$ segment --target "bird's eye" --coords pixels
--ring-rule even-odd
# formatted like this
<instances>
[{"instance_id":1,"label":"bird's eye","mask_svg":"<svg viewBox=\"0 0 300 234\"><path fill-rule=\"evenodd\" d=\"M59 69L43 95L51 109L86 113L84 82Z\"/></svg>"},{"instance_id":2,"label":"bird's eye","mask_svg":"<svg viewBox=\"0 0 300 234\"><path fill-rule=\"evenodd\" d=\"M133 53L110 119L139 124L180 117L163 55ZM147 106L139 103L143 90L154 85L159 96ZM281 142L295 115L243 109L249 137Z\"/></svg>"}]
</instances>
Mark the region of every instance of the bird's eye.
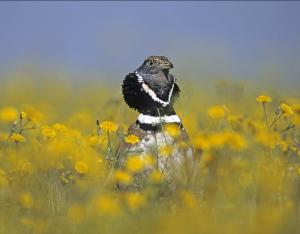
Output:
<instances>
[{"instance_id":1,"label":"bird's eye","mask_svg":"<svg viewBox=\"0 0 300 234\"><path fill-rule=\"evenodd\" d=\"M147 66L151 67L153 65L153 61L150 60L146 62Z\"/></svg>"}]
</instances>

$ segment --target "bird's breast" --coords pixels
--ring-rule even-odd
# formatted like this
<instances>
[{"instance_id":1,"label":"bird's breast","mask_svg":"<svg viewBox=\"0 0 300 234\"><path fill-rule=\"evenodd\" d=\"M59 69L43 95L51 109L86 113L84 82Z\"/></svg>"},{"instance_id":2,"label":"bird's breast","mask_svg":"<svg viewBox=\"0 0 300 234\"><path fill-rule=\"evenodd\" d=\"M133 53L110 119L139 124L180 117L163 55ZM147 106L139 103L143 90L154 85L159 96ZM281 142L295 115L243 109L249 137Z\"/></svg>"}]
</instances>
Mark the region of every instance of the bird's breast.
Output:
<instances>
[{"instance_id":1,"label":"bird's breast","mask_svg":"<svg viewBox=\"0 0 300 234\"><path fill-rule=\"evenodd\" d=\"M171 165L179 166L184 160L185 156L188 152L188 149L182 149L180 145L176 141L175 139L165 132L158 132L156 133L148 134L142 138L140 142L130 147L128 151L128 158L132 155L138 155L142 158L151 155L156 163L151 167L167 172ZM191 151L189 154L193 153Z\"/></svg>"}]
</instances>

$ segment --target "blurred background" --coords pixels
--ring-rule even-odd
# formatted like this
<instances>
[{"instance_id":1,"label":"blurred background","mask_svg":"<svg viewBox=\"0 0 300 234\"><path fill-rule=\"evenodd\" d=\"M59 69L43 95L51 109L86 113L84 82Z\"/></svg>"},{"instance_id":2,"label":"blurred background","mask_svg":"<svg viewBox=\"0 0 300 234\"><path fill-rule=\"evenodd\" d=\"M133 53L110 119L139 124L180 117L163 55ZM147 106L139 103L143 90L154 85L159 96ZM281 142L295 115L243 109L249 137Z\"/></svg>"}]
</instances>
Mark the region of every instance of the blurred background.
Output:
<instances>
[{"instance_id":1,"label":"blurred background","mask_svg":"<svg viewBox=\"0 0 300 234\"><path fill-rule=\"evenodd\" d=\"M300 2L294 1L234 1L230 2L138 1L103 2L55 1L0 1L0 234L59 233L156 233L160 234L169 233L244 233L300 233L300 33ZM145 189L116 192L116 182L122 187L136 182L135 175L151 166L159 153L167 159L182 146L184 151L188 150L175 127L162 129L176 138L176 149L167 144L163 147L151 146L154 157L139 157L139 151L131 160L124 159L125 170L114 170L119 156L119 143L126 139L127 129L137 118L137 114L124 103L121 91L121 83L126 74L136 69L148 55L165 55L176 65L172 71L182 91L175 108L197 152L194 163L198 171L193 183L186 183L187 179L180 170L173 179L182 181L174 186L164 179L168 177L157 169L145 181Z\"/></svg>"},{"instance_id":2,"label":"blurred background","mask_svg":"<svg viewBox=\"0 0 300 234\"><path fill-rule=\"evenodd\" d=\"M68 73L70 78L82 80L90 77L101 80L121 80L129 72L137 68L147 56L157 54L167 55L175 65L174 72L180 80L236 79L260 81L263 77L269 81L282 83L287 86L300 84L300 26L300 2L182 2L178 1L173 2L62 2L0 2L0 69L2 78L11 71L21 71L33 68L45 71L52 71Z\"/></svg>"}]
</instances>

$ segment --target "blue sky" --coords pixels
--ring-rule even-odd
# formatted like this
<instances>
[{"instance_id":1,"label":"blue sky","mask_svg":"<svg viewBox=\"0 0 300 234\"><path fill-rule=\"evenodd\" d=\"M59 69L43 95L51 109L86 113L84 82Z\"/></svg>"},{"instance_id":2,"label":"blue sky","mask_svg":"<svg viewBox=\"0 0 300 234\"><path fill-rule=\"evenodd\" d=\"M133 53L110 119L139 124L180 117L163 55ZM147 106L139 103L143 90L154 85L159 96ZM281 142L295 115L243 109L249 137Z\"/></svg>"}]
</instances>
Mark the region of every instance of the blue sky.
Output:
<instances>
[{"instance_id":1,"label":"blue sky","mask_svg":"<svg viewBox=\"0 0 300 234\"><path fill-rule=\"evenodd\" d=\"M0 2L0 71L12 70L23 64L35 64L42 67L46 67L74 72L115 73L123 74L136 68L146 56L156 54L167 55L174 63L177 71L189 70L193 76L218 73L233 74L249 77L269 67L274 67L282 72L287 79L294 80L300 79L300 26L300 2L246 2L240 1L224 2L78 2L52 2Z\"/></svg>"}]
</instances>

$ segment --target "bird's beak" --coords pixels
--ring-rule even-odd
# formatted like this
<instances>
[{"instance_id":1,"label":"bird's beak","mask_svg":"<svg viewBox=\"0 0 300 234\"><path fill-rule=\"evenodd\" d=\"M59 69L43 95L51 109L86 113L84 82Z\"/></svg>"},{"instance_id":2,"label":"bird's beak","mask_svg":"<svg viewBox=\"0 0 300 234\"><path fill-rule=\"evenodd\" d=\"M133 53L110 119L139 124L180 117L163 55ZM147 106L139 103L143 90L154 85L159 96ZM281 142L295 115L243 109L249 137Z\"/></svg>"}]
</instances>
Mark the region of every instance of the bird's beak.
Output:
<instances>
[{"instance_id":1,"label":"bird's beak","mask_svg":"<svg viewBox=\"0 0 300 234\"><path fill-rule=\"evenodd\" d=\"M166 62L162 64L161 67L163 69L169 69L173 68L173 64L170 62Z\"/></svg>"}]
</instances>

